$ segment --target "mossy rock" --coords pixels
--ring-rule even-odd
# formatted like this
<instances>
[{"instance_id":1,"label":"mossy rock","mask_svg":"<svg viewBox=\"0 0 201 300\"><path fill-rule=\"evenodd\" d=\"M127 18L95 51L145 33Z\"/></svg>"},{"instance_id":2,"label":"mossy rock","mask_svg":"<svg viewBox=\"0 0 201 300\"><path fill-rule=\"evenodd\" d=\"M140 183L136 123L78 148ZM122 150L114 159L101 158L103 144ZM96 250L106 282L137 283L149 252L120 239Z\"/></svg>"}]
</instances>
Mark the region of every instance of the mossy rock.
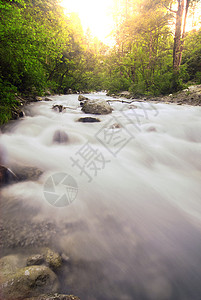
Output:
<instances>
[{"instance_id":1,"label":"mossy rock","mask_svg":"<svg viewBox=\"0 0 201 300\"><path fill-rule=\"evenodd\" d=\"M53 270L55 270L59 268L60 266L61 268L62 260L62 259L60 255L56 252L48 248L44 248L43 254L46 264Z\"/></svg>"},{"instance_id":2,"label":"mossy rock","mask_svg":"<svg viewBox=\"0 0 201 300\"><path fill-rule=\"evenodd\" d=\"M21 259L18 255L7 255L9 256L5 256L0 259L0 271L1 277L4 277L8 275L13 274L19 269L23 267L25 267L24 266Z\"/></svg>"},{"instance_id":3,"label":"mossy rock","mask_svg":"<svg viewBox=\"0 0 201 300\"><path fill-rule=\"evenodd\" d=\"M58 291L59 285L57 277L55 273L49 268L45 266L41 265L42 266L33 266L27 267L20 269L14 274L8 275L1 278L1 299L8 300L19 300L31 297L35 297L47 293L54 293Z\"/></svg>"}]
</instances>

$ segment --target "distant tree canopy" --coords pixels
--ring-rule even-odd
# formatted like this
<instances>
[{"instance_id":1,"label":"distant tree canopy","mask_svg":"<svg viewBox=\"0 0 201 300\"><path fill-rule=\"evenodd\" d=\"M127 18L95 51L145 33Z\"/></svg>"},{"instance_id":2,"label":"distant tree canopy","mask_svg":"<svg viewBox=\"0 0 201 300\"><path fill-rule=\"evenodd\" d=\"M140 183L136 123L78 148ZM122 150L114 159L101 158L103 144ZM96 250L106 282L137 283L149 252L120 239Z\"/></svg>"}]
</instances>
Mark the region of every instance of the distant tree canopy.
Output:
<instances>
[{"instance_id":1,"label":"distant tree canopy","mask_svg":"<svg viewBox=\"0 0 201 300\"><path fill-rule=\"evenodd\" d=\"M75 91L88 91L106 89L111 93L127 89L137 95L152 94L156 95L169 93L181 89L188 80L201 83L200 59L201 55L201 31L186 32L185 28L190 10L195 9L198 1L194 0L114 0L114 19L116 23L114 34L116 43L114 47L110 48L91 35L89 30L84 34L78 15L72 13L67 15L56 0L0 0L0 123L7 121L11 116L11 107L18 105L14 94L31 95L43 95L48 89L53 93L66 93L70 90Z\"/></svg>"},{"instance_id":2,"label":"distant tree canopy","mask_svg":"<svg viewBox=\"0 0 201 300\"><path fill-rule=\"evenodd\" d=\"M194 45L196 49L193 50L192 38L199 37L201 31L195 31L190 40L188 36L192 34L186 32L186 24L190 6L196 7L196 1L190 0L126 0L116 1L116 8L120 4L120 8L115 16L117 25L115 34L116 40L116 44L111 54L106 60L106 64L109 76L107 84L107 88L112 92L125 89L139 95L146 94L154 94L156 95L169 93L177 91L182 88L184 83L190 79L200 81L199 77L199 73L198 69L193 77L192 62L198 59L200 49L199 42ZM188 55L194 54L192 59L186 59L187 48L188 50ZM182 62L182 52L185 57ZM187 73L191 70L191 74Z\"/></svg>"}]
</instances>

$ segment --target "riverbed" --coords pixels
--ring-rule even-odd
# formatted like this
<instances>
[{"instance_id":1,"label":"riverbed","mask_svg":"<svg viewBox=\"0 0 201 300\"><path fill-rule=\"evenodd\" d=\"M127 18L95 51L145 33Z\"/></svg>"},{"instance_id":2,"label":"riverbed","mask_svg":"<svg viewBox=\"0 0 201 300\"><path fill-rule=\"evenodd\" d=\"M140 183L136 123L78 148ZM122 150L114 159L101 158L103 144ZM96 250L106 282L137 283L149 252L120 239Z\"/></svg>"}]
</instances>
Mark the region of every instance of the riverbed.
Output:
<instances>
[{"instance_id":1,"label":"riverbed","mask_svg":"<svg viewBox=\"0 0 201 300\"><path fill-rule=\"evenodd\" d=\"M123 103L102 93L84 95L91 99L103 99L108 100L114 111L107 115L87 115L83 113L77 95L51 96L52 101L42 101L25 106L25 118L10 122L0 136L2 163L11 169L31 167L42 172L38 179L18 182L5 187L1 191L1 255L16 253L27 255L35 252L41 247L47 246L55 249L66 259L60 274L61 292L79 296L83 300L201 300L201 294L201 112L201 107L179 106L172 104L130 101L132 103ZM77 122L79 118L87 116L98 118L100 122L88 123ZM60 112L56 109L52 109L52 105L62 105L64 109Z\"/></svg>"}]
</instances>

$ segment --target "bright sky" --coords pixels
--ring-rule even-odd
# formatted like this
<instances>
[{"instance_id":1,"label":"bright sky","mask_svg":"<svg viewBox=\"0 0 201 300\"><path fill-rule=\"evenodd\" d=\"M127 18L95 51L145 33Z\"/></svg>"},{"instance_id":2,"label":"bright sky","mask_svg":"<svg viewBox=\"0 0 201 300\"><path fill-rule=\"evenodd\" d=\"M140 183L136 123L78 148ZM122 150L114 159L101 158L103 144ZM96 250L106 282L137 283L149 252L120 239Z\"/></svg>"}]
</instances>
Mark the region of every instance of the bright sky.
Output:
<instances>
[{"instance_id":1,"label":"bright sky","mask_svg":"<svg viewBox=\"0 0 201 300\"><path fill-rule=\"evenodd\" d=\"M108 36L111 32L113 28L114 24L112 14L113 0L97 0L99 1L91 0L62 0L61 5L66 8L70 12L75 12L79 14L84 31L89 27L91 31L92 35L98 37L102 41L106 43L110 43L110 38L106 36Z\"/></svg>"},{"instance_id":2,"label":"bright sky","mask_svg":"<svg viewBox=\"0 0 201 300\"><path fill-rule=\"evenodd\" d=\"M66 12L73 12L78 13L84 30L85 32L87 28L90 28L92 35L98 37L98 39L104 42L105 44L112 45L113 43L111 36L109 36L114 27L114 22L112 13L114 2L114 0L61 0L61 5L68 10ZM198 29L200 27L200 23L197 22L201 16L201 2L196 8L194 12L194 17L188 15L186 30L187 31L194 29ZM193 23L194 18L194 24Z\"/></svg>"}]
</instances>

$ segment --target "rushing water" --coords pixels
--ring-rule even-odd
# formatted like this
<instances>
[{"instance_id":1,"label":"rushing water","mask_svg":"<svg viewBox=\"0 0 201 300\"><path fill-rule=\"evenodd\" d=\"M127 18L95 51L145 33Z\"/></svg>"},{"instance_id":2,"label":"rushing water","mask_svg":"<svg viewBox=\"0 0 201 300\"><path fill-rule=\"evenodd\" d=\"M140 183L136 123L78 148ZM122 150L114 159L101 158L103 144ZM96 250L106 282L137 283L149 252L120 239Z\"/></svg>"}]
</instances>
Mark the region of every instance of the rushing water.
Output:
<instances>
[{"instance_id":1,"label":"rushing water","mask_svg":"<svg viewBox=\"0 0 201 300\"><path fill-rule=\"evenodd\" d=\"M112 102L113 111L111 115L97 116L102 121L98 123L81 123L76 121L81 117L87 116L81 111L76 95L54 96L52 102L33 103L26 107L26 117L16 122L11 122L0 137L2 162L11 168L16 165L37 167L45 172L37 181L18 182L1 190L3 221L14 224L22 223L25 228L30 221L36 225L48 220L56 225L55 237L49 245L70 258L64 267L61 274L62 292L77 294L83 300L200 300L201 296L201 115L201 107L181 106L135 102L131 105L119 102ZM43 193L47 186L47 179L61 172L72 176L77 183L78 193L74 201L69 205L62 207L50 205L50 194ZM61 104L68 107L61 113L51 109L53 104ZM113 99L101 94L89 94L90 98ZM65 193L62 185L57 193ZM11 252L20 251L14 249L5 251Z\"/></svg>"}]
</instances>

